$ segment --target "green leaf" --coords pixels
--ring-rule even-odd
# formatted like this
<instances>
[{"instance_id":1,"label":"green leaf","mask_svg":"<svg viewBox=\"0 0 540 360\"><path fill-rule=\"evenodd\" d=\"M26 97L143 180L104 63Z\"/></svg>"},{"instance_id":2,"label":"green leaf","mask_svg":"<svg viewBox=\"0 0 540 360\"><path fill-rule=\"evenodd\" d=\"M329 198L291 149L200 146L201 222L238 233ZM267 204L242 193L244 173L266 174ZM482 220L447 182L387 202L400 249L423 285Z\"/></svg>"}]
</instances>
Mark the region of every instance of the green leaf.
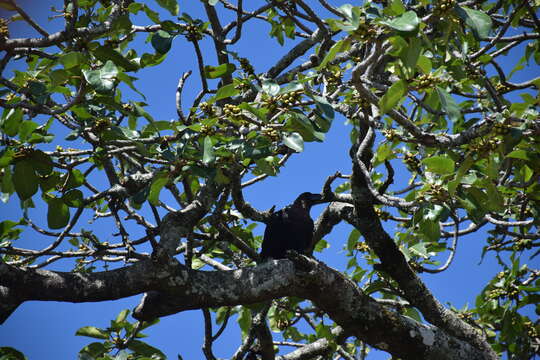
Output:
<instances>
[{"instance_id":1,"label":"green leaf","mask_svg":"<svg viewBox=\"0 0 540 360\"><path fill-rule=\"evenodd\" d=\"M291 132L297 132L301 135L304 140L308 142L315 141L324 141L324 133L316 131L311 120L307 116L300 112L292 112L288 114L287 125L285 129Z\"/></svg>"},{"instance_id":2,"label":"green leaf","mask_svg":"<svg viewBox=\"0 0 540 360\"><path fill-rule=\"evenodd\" d=\"M461 164L458 170L454 180L453 180L448 183L448 191L451 196L453 196L464 175L465 175L474 163L474 160L472 156L469 156L465 158L465 159Z\"/></svg>"},{"instance_id":3,"label":"green leaf","mask_svg":"<svg viewBox=\"0 0 540 360\"><path fill-rule=\"evenodd\" d=\"M19 225L20 225L20 223L9 220L5 220L5 221L0 222L0 240L3 240L8 239L13 240L18 239L20 234L23 230L19 228L14 228Z\"/></svg>"},{"instance_id":4,"label":"green leaf","mask_svg":"<svg viewBox=\"0 0 540 360\"><path fill-rule=\"evenodd\" d=\"M203 156L202 160L203 164L207 165L213 163L215 160L215 156L214 152L212 139L209 135L204 138L203 145Z\"/></svg>"},{"instance_id":5,"label":"green leaf","mask_svg":"<svg viewBox=\"0 0 540 360\"><path fill-rule=\"evenodd\" d=\"M25 159L16 163L13 175L13 183L16 191L18 195L21 200L26 200L30 198L37 192L38 188L38 178L35 173L32 163L29 159Z\"/></svg>"},{"instance_id":6,"label":"green leaf","mask_svg":"<svg viewBox=\"0 0 540 360\"><path fill-rule=\"evenodd\" d=\"M402 15L406 10L406 9L402 1L400 0L392 0L390 6L390 8L395 15Z\"/></svg>"},{"instance_id":7,"label":"green leaf","mask_svg":"<svg viewBox=\"0 0 540 360\"><path fill-rule=\"evenodd\" d=\"M357 243L360 238L361 234L357 229L353 229L350 233L347 242L347 250L351 251L354 249L355 249Z\"/></svg>"},{"instance_id":8,"label":"green leaf","mask_svg":"<svg viewBox=\"0 0 540 360\"><path fill-rule=\"evenodd\" d=\"M242 332L242 335L245 336L247 335L251 326L252 321L251 310L246 307L242 307L242 308L239 312L238 318L237 320Z\"/></svg>"},{"instance_id":9,"label":"green leaf","mask_svg":"<svg viewBox=\"0 0 540 360\"><path fill-rule=\"evenodd\" d=\"M453 160L445 156L434 156L432 157L423 159L422 162L430 172L442 175L449 174L453 173L455 169L455 164Z\"/></svg>"},{"instance_id":10,"label":"green leaf","mask_svg":"<svg viewBox=\"0 0 540 360\"><path fill-rule=\"evenodd\" d=\"M63 200L59 198L53 198L48 200L47 222L50 229L57 229L64 228L68 224L70 216L69 207L65 204Z\"/></svg>"},{"instance_id":11,"label":"green leaf","mask_svg":"<svg viewBox=\"0 0 540 360\"><path fill-rule=\"evenodd\" d=\"M125 309L121 311L116 318L115 321L119 323L125 321L130 312L130 310L129 309Z\"/></svg>"},{"instance_id":12,"label":"green leaf","mask_svg":"<svg viewBox=\"0 0 540 360\"><path fill-rule=\"evenodd\" d=\"M134 102L134 103L131 104L134 106L135 112L138 116L141 116L148 120L150 123L154 123L155 121L153 117L140 105L139 104ZM146 105L144 103L140 103L142 104Z\"/></svg>"},{"instance_id":13,"label":"green leaf","mask_svg":"<svg viewBox=\"0 0 540 360\"><path fill-rule=\"evenodd\" d=\"M115 79L117 75L118 70L112 61L108 60L105 64L101 69L95 70L82 70L84 76L88 83L93 86L98 93L110 93L114 86Z\"/></svg>"},{"instance_id":14,"label":"green leaf","mask_svg":"<svg viewBox=\"0 0 540 360\"><path fill-rule=\"evenodd\" d=\"M223 86L218 89L215 96L212 98L212 102L218 101L219 100L237 95L239 92L239 90L235 88L235 85L231 83Z\"/></svg>"},{"instance_id":15,"label":"green leaf","mask_svg":"<svg viewBox=\"0 0 540 360\"><path fill-rule=\"evenodd\" d=\"M151 204L155 206L159 205L159 195L162 188L167 184L169 180L168 175L164 172L159 172L154 178L148 195L148 199Z\"/></svg>"},{"instance_id":16,"label":"green leaf","mask_svg":"<svg viewBox=\"0 0 540 360\"><path fill-rule=\"evenodd\" d=\"M61 56L60 61L63 65L64 65L65 69L70 69L85 63L85 56L80 52L70 52Z\"/></svg>"},{"instance_id":17,"label":"green leaf","mask_svg":"<svg viewBox=\"0 0 540 360\"><path fill-rule=\"evenodd\" d=\"M109 46L100 46L93 50L94 56L103 62L110 60L116 65L120 66L127 71L134 71L138 70L138 66L126 58L116 50Z\"/></svg>"},{"instance_id":18,"label":"green leaf","mask_svg":"<svg viewBox=\"0 0 540 360\"><path fill-rule=\"evenodd\" d=\"M419 228L420 232L424 235L427 241L432 242L437 242L440 237L440 226L438 221L424 218L419 224ZM418 255L423 256L421 257L428 258L427 252L423 243L415 245L409 250L416 250ZM420 250L420 244L423 252L419 252Z\"/></svg>"},{"instance_id":19,"label":"green leaf","mask_svg":"<svg viewBox=\"0 0 540 360\"><path fill-rule=\"evenodd\" d=\"M401 52L400 56L403 62L405 69L407 69L407 80L413 77L415 73L420 54L422 50L421 44L422 42L420 38L414 37L410 37L408 46Z\"/></svg>"},{"instance_id":20,"label":"green leaf","mask_svg":"<svg viewBox=\"0 0 540 360\"><path fill-rule=\"evenodd\" d=\"M436 88L441 104L443 110L448 116L452 121L456 122L461 118L461 114L460 109L458 105L452 96L445 90L437 86Z\"/></svg>"},{"instance_id":21,"label":"green leaf","mask_svg":"<svg viewBox=\"0 0 540 360\"><path fill-rule=\"evenodd\" d=\"M403 32L413 32L417 30L419 25L420 21L417 15L414 11L408 11L399 17L391 20L384 20L380 22L396 30Z\"/></svg>"},{"instance_id":22,"label":"green leaf","mask_svg":"<svg viewBox=\"0 0 540 360\"><path fill-rule=\"evenodd\" d=\"M42 150L36 150L31 153L29 158L35 171L42 176L47 176L52 173L53 168L53 164L51 159L49 155L45 154Z\"/></svg>"},{"instance_id":23,"label":"green leaf","mask_svg":"<svg viewBox=\"0 0 540 360\"><path fill-rule=\"evenodd\" d=\"M227 76L231 74L236 70L236 66L234 64L230 63L225 63L227 64L222 64L218 66L212 66L208 65L204 67L204 74L206 78L213 79L222 77Z\"/></svg>"},{"instance_id":24,"label":"green leaf","mask_svg":"<svg viewBox=\"0 0 540 360\"><path fill-rule=\"evenodd\" d=\"M409 251L415 255L419 256L423 258L428 258L427 250L424 243L419 243L409 247ZM425 223L431 223L433 222L429 221ZM438 227L438 222L437 225Z\"/></svg>"},{"instance_id":25,"label":"green leaf","mask_svg":"<svg viewBox=\"0 0 540 360\"><path fill-rule=\"evenodd\" d=\"M526 160L531 160L526 150L514 150L506 155L506 157L519 159Z\"/></svg>"},{"instance_id":26,"label":"green leaf","mask_svg":"<svg viewBox=\"0 0 540 360\"><path fill-rule=\"evenodd\" d=\"M77 336L83 336L100 339L107 339L109 338L109 334L105 330L92 326L86 326L78 329L75 334Z\"/></svg>"},{"instance_id":27,"label":"green leaf","mask_svg":"<svg viewBox=\"0 0 540 360\"><path fill-rule=\"evenodd\" d=\"M302 152L304 148L304 141L302 137L299 133L295 132L292 133L287 135L283 135L283 143L288 147L297 152Z\"/></svg>"},{"instance_id":28,"label":"green leaf","mask_svg":"<svg viewBox=\"0 0 540 360\"><path fill-rule=\"evenodd\" d=\"M177 0L156 0L157 3L163 8L169 11L172 16L177 16L179 12L179 6Z\"/></svg>"},{"instance_id":29,"label":"green leaf","mask_svg":"<svg viewBox=\"0 0 540 360\"><path fill-rule=\"evenodd\" d=\"M502 211L505 209L504 199L500 192L497 189L496 185L490 181L485 182L486 191L487 189L488 205L489 210L497 212Z\"/></svg>"},{"instance_id":30,"label":"green leaf","mask_svg":"<svg viewBox=\"0 0 540 360\"><path fill-rule=\"evenodd\" d=\"M316 107L319 113L325 118L329 120L329 124L325 127L321 127L321 130L325 132L329 130L331 123L331 122L334 118L335 114L333 108L324 97L322 97L315 95L310 96L313 98L316 104Z\"/></svg>"},{"instance_id":31,"label":"green leaf","mask_svg":"<svg viewBox=\"0 0 540 360\"><path fill-rule=\"evenodd\" d=\"M108 350L103 343L99 342L93 342L83 348L79 353L78 360L94 360L103 356L104 354L108 353Z\"/></svg>"},{"instance_id":32,"label":"green leaf","mask_svg":"<svg viewBox=\"0 0 540 360\"><path fill-rule=\"evenodd\" d=\"M349 38L345 38L347 39L342 39L336 42L330 49L320 64L317 68L319 70L323 68L331 61L335 58L337 54L345 51L349 50L351 46L351 42Z\"/></svg>"},{"instance_id":33,"label":"green leaf","mask_svg":"<svg viewBox=\"0 0 540 360\"><path fill-rule=\"evenodd\" d=\"M492 21L489 15L481 11L475 10L462 6L455 6L455 10L458 16L464 21L466 25L470 27L476 39L481 40L487 39L491 30L492 26Z\"/></svg>"},{"instance_id":34,"label":"green leaf","mask_svg":"<svg viewBox=\"0 0 540 360\"><path fill-rule=\"evenodd\" d=\"M23 113L21 108L17 108L15 109L10 109L7 113L7 115L4 111L5 116L0 122L1 126L7 136L13 137L16 136L19 132Z\"/></svg>"},{"instance_id":35,"label":"green leaf","mask_svg":"<svg viewBox=\"0 0 540 360\"><path fill-rule=\"evenodd\" d=\"M144 342L137 340L132 340L128 345L128 349L132 350L137 355L141 355L151 359L160 360L166 360L166 356L158 349L151 346Z\"/></svg>"},{"instance_id":36,"label":"green leaf","mask_svg":"<svg viewBox=\"0 0 540 360\"><path fill-rule=\"evenodd\" d=\"M47 90L47 88L45 84L39 81L32 81L34 80L27 82L27 87L29 92L34 98L37 103L42 104L42 105L46 103L49 98L49 94Z\"/></svg>"},{"instance_id":37,"label":"green leaf","mask_svg":"<svg viewBox=\"0 0 540 360\"><path fill-rule=\"evenodd\" d=\"M379 101L379 107L382 114L386 113L393 109L401 100L407 92L407 83L403 80L399 80L392 85Z\"/></svg>"},{"instance_id":38,"label":"green leaf","mask_svg":"<svg viewBox=\"0 0 540 360\"><path fill-rule=\"evenodd\" d=\"M164 54L168 52L170 50L174 37L166 31L160 30L155 33L154 33L152 37L151 42L152 47L156 50L156 52L160 54Z\"/></svg>"},{"instance_id":39,"label":"green leaf","mask_svg":"<svg viewBox=\"0 0 540 360\"><path fill-rule=\"evenodd\" d=\"M34 131L39 125L36 123L32 121L23 121L20 125L19 133L19 137L22 142L26 141L28 138Z\"/></svg>"},{"instance_id":40,"label":"green leaf","mask_svg":"<svg viewBox=\"0 0 540 360\"><path fill-rule=\"evenodd\" d=\"M407 307L405 310L404 315L405 315L421 323L423 320L419 312L415 308L411 307Z\"/></svg>"},{"instance_id":41,"label":"green leaf","mask_svg":"<svg viewBox=\"0 0 540 360\"><path fill-rule=\"evenodd\" d=\"M84 205L83 192L77 189L73 189L65 193L62 197L62 199L67 206L71 207L78 208Z\"/></svg>"},{"instance_id":42,"label":"green leaf","mask_svg":"<svg viewBox=\"0 0 540 360\"><path fill-rule=\"evenodd\" d=\"M417 65L424 74L429 74L431 71L433 67L431 59L424 55L420 55L417 62Z\"/></svg>"}]
</instances>

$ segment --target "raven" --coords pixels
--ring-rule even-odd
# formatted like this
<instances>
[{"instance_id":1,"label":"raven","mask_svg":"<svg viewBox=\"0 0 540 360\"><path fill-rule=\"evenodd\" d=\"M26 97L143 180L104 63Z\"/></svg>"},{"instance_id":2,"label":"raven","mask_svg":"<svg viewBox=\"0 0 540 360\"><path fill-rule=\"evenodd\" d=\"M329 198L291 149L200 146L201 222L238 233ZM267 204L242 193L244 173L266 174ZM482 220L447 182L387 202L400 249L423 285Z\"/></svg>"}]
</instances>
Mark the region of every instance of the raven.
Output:
<instances>
[{"instance_id":1,"label":"raven","mask_svg":"<svg viewBox=\"0 0 540 360\"><path fill-rule=\"evenodd\" d=\"M262 246L261 257L263 260L269 258L277 259L286 258L286 250L294 250L300 253L305 253L310 247L312 239L314 227L314 223L310 216L310 209L314 205L322 202L322 195L306 192L299 195L293 203L278 211L273 213L267 221Z\"/></svg>"}]
</instances>

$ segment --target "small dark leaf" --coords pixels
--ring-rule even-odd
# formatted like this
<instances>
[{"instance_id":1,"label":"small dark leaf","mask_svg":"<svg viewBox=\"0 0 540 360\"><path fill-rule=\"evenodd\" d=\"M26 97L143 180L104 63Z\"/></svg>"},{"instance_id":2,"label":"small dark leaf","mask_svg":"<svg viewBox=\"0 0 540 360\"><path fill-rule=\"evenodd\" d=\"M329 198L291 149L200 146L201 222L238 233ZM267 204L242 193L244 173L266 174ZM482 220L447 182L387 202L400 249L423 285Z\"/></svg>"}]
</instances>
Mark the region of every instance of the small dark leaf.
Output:
<instances>
[{"instance_id":1,"label":"small dark leaf","mask_svg":"<svg viewBox=\"0 0 540 360\"><path fill-rule=\"evenodd\" d=\"M74 189L69 191L62 196L62 201L63 199L64 203L70 207L78 208L84 205L83 194L80 190L76 189Z\"/></svg>"},{"instance_id":2,"label":"small dark leaf","mask_svg":"<svg viewBox=\"0 0 540 360\"><path fill-rule=\"evenodd\" d=\"M36 150L31 153L30 160L35 170L39 175L43 176L47 176L52 172L53 168L53 164L51 159L49 155L45 154L42 150Z\"/></svg>"},{"instance_id":3,"label":"small dark leaf","mask_svg":"<svg viewBox=\"0 0 540 360\"><path fill-rule=\"evenodd\" d=\"M218 66L212 66L208 65L204 67L204 73L206 78L213 79L230 75L231 74L236 70L236 66L235 65L230 63L225 63L227 64L222 64Z\"/></svg>"},{"instance_id":4,"label":"small dark leaf","mask_svg":"<svg viewBox=\"0 0 540 360\"><path fill-rule=\"evenodd\" d=\"M174 37L167 32L163 31L164 30L160 30L153 34L151 41L151 44L156 51L156 52L160 54L164 54L168 52L170 50Z\"/></svg>"},{"instance_id":5,"label":"small dark leaf","mask_svg":"<svg viewBox=\"0 0 540 360\"><path fill-rule=\"evenodd\" d=\"M16 163L13 175L13 183L16 191L18 195L21 200L25 200L30 198L37 192L39 179L36 175L31 161L27 159L20 161Z\"/></svg>"},{"instance_id":6,"label":"small dark leaf","mask_svg":"<svg viewBox=\"0 0 540 360\"><path fill-rule=\"evenodd\" d=\"M70 216L69 209L62 199L58 198L52 198L47 201L48 203L47 221L50 229L59 229L64 227L68 224Z\"/></svg>"}]
</instances>

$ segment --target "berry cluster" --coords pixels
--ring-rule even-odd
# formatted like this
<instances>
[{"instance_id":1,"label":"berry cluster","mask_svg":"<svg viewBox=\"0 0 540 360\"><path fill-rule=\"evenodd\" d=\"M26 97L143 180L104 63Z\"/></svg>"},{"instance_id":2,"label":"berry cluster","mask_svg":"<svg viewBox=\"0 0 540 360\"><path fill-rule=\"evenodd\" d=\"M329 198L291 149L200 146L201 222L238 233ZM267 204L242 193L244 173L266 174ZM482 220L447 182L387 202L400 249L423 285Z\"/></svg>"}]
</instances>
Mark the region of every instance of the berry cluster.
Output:
<instances>
[{"instance_id":1,"label":"berry cluster","mask_svg":"<svg viewBox=\"0 0 540 360\"><path fill-rule=\"evenodd\" d=\"M525 249L531 249L533 244L531 239L520 239L514 244L513 248L517 251L521 251Z\"/></svg>"},{"instance_id":2,"label":"berry cluster","mask_svg":"<svg viewBox=\"0 0 540 360\"><path fill-rule=\"evenodd\" d=\"M499 122L499 123L494 124L493 130L496 135L505 135L509 133L511 128L511 125L506 123Z\"/></svg>"},{"instance_id":3,"label":"berry cluster","mask_svg":"<svg viewBox=\"0 0 540 360\"><path fill-rule=\"evenodd\" d=\"M99 133L111 126L111 121L107 118L100 118L95 122L93 126L93 130L98 133Z\"/></svg>"},{"instance_id":4,"label":"berry cluster","mask_svg":"<svg viewBox=\"0 0 540 360\"><path fill-rule=\"evenodd\" d=\"M2 18L0 18L0 39L5 39L9 38L9 32L8 23L6 19Z\"/></svg>"},{"instance_id":5,"label":"berry cluster","mask_svg":"<svg viewBox=\"0 0 540 360\"><path fill-rule=\"evenodd\" d=\"M362 24L358 26L358 27L354 32L354 36L360 40L365 41L367 41L373 39L377 36L377 29L375 26L368 24Z\"/></svg>"},{"instance_id":6,"label":"berry cluster","mask_svg":"<svg viewBox=\"0 0 540 360\"><path fill-rule=\"evenodd\" d=\"M203 102L199 104L199 107L203 113L209 116L213 116L215 113L213 108L212 105L211 105L206 102Z\"/></svg>"},{"instance_id":7,"label":"berry cluster","mask_svg":"<svg viewBox=\"0 0 540 360\"><path fill-rule=\"evenodd\" d=\"M33 148L29 147L23 146L14 154L14 159L22 159L27 158L31 156L35 150Z\"/></svg>"},{"instance_id":8,"label":"berry cluster","mask_svg":"<svg viewBox=\"0 0 540 360\"><path fill-rule=\"evenodd\" d=\"M235 105L229 104L225 104L223 109L223 113L227 116L233 118L239 118L241 114L242 111L241 108Z\"/></svg>"},{"instance_id":9,"label":"berry cluster","mask_svg":"<svg viewBox=\"0 0 540 360\"><path fill-rule=\"evenodd\" d=\"M501 83L497 83L495 86L496 91L499 93L505 93L511 91L511 88Z\"/></svg>"},{"instance_id":10,"label":"berry cluster","mask_svg":"<svg viewBox=\"0 0 540 360\"><path fill-rule=\"evenodd\" d=\"M356 242L355 248L357 251L365 253L368 253L370 250L369 246L364 242L358 242L357 244Z\"/></svg>"},{"instance_id":11,"label":"berry cluster","mask_svg":"<svg viewBox=\"0 0 540 360\"><path fill-rule=\"evenodd\" d=\"M384 211L383 210L379 208L375 208L374 210L377 215L381 220L386 221L390 218L390 214L388 212Z\"/></svg>"},{"instance_id":12,"label":"berry cluster","mask_svg":"<svg viewBox=\"0 0 540 360\"><path fill-rule=\"evenodd\" d=\"M215 130L210 126L206 125L202 125L201 128L200 132L203 136L204 135L210 136L215 134Z\"/></svg>"},{"instance_id":13,"label":"berry cluster","mask_svg":"<svg viewBox=\"0 0 540 360\"><path fill-rule=\"evenodd\" d=\"M280 140L280 132L273 128L263 128L262 130L262 134L268 137L271 141L275 142Z\"/></svg>"},{"instance_id":14,"label":"berry cluster","mask_svg":"<svg viewBox=\"0 0 540 360\"><path fill-rule=\"evenodd\" d=\"M430 188L427 192L435 199L442 202L448 200L449 196L449 195L446 189L440 185L436 184L430 184Z\"/></svg>"},{"instance_id":15,"label":"berry cluster","mask_svg":"<svg viewBox=\"0 0 540 360\"><path fill-rule=\"evenodd\" d=\"M433 76L434 75L430 73L428 74L423 74L419 76L418 77L413 83L413 88L416 90L422 90L432 88L434 84L435 84L439 81Z\"/></svg>"},{"instance_id":16,"label":"berry cluster","mask_svg":"<svg viewBox=\"0 0 540 360\"><path fill-rule=\"evenodd\" d=\"M433 13L438 16L442 16L447 14L452 10L456 3L456 0L440 0L437 4L433 10Z\"/></svg>"},{"instance_id":17,"label":"berry cluster","mask_svg":"<svg viewBox=\"0 0 540 360\"><path fill-rule=\"evenodd\" d=\"M245 92L247 92L250 88L250 87L249 83L245 82L240 82L235 85L235 89L236 89L244 93Z\"/></svg>"},{"instance_id":18,"label":"berry cluster","mask_svg":"<svg viewBox=\"0 0 540 360\"><path fill-rule=\"evenodd\" d=\"M471 152L475 152L479 154L483 154L488 153L496 149L500 143L500 140L499 140L495 138L491 138L487 139L483 138L478 142L474 144L471 144L470 147Z\"/></svg>"},{"instance_id":19,"label":"berry cluster","mask_svg":"<svg viewBox=\"0 0 540 360\"><path fill-rule=\"evenodd\" d=\"M409 169L418 173L422 172L421 171L419 164L420 163L419 161L413 153L407 152L404 156L404 161L406 165L407 165Z\"/></svg>"},{"instance_id":20,"label":"berry cluster","mask_svg":"<svg viewBox=\"0 0 540 360\"><path fill-rule=\"evenodd\" d=\"M398 135L395 129L386 129L382 131L383 135L388 141L392 141L398 139Z\"/></svg>"},{"instance_id":21,"label":"berry cluster","mask_svg":"<svg viewBox=\"0 0 540 360\"><path fill-rule=\"evenodd\" d=\"M198 26L197 26L193 24L187 24L185 27L185 35L187 40L192 41L192 42L202 40L203 36Z\"/></svg>"},{"instance_id":22,"label":"berry cluster","mask_svg":"<svg viewBox=\"0 0 540 360\"><path fill-rule=\"evenodd\" d=\"M285 93L277 96L277 100L281 101L286 106L294 106L299 100L301 96L302 92L302 90L297 90L291 92Z\"/></svg>"}]
</instances>

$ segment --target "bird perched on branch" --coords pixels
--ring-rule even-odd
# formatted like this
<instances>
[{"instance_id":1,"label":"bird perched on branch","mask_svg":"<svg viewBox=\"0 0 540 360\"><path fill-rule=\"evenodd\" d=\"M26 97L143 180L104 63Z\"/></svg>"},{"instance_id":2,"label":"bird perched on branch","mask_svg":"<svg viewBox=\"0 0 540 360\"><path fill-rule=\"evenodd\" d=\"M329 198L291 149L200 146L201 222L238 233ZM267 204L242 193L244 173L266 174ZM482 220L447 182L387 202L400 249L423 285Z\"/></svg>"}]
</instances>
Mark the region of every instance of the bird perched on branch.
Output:
<instances>
[{"instance_id":1,"label":"bird perched on branch","mask_svg":"<svg viewBox=\"0 0 540 360\"><path fill-rule=\"evenodd\" d=\"M293 203L278 211L273 213L267 221L262 246L261 257L263 260L269 258L278 259L286 257L286 250L293 250L305 254L310 247L312 239L314 227L314 223L310 216L310 210L313 205L322 203L322 195L305 192L300 195Z\"/></svg>"}]
</instances>

